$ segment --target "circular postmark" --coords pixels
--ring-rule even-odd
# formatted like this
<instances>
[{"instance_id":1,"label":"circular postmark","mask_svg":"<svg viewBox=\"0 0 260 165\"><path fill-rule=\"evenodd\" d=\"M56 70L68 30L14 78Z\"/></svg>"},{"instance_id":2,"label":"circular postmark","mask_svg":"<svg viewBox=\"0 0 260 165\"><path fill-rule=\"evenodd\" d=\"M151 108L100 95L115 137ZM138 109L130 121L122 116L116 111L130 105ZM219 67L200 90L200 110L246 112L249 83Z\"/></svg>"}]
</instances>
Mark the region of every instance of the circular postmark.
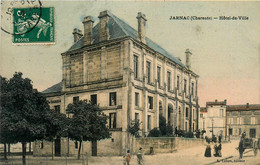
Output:
<instances>
[{"instance_id":1,"label":"circular postmark","mask_svg":"<svg viewBox=\"0 0 260 165\"><path fill-rule=\"evenodd\" d=\"M1 12L1 30L9 34L14 35L23 35L30 32L31 31L36 27L39 22L42 15L42 4L40 0L13 0L11 1L1 1L1 5L0 6L2 11Z\"/></svg>"}]
</instances>

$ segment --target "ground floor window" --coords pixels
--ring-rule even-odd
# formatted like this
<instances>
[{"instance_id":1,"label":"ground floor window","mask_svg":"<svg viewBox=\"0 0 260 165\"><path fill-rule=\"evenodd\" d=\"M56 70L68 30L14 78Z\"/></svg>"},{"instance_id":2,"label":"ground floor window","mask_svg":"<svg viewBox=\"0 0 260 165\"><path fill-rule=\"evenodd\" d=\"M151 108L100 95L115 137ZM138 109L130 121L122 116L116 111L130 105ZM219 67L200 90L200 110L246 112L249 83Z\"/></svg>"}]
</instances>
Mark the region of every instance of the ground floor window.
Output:
<instances>
[{"instance_id":1,"label":"ground floor window","mask_svg":"<svg viewBox=\"0 0 260 165\"><path fill-rule=\"evenodd\" d=\"M135 121L137 122L139 119L139 113L135 113Z\"/></svg>"},{"instance_id":2,"label":"ground floor window","mask_svg":"<svg viewBox=\"0 0 260 165\"><path fill-rule=\"evenodd\" d=\"M148 107L149 109L153 109L153 97L149 96L148 97Z\"/></svg>"},{"instance_id":3,"label":"ground floor window","mask_svg":"<svg viewBox=\"0 0 260 165\"><path fill-rule=\"evenodd\" d=\"M233 135L233 129L231 128L229 128L229 135Z\"/></svg>"},{"instance_id":4,"label":"ground floor window","mask_svg":"<svg viewBox=\"0 0 260 165\"><path fill-rule=\"evenodd\" d=\"M240 127L239 130L239 135L241 135L242 131Z\"/></svg>"},{"instance_id":5,"label":"ground floor window","mask_svg":"<svg viewBox=\"0 0 260 165\"><path fill-rule=\"evenodd\" d=\"M77 150L78 146L78 141L75 141L75 147Z\"/></svg>"},{"instance_id":6,"label":"ground floor window","mask_svg":"<svg viewBox=\"0 0 260 165\"><path fill-rule=\"evenodd\" d=\"M147 122L147 128L149 132L151 129L151 115L148 115Z\"/></svg>"},{"instance_id":7,"label":"ground floor window","mask_svg":"<svg viewBox=\"0 0 260 165\"><path fill-rule=\"evenodd\" d=\"M250 131L250 138L255 138L256 136L256 129L255 128L251 128Z\"/></svg>"},{"instance_id":8,"label":"ground floor window","mask_svg":"<svg viewBox=\"0 0 260 165\"><path fill-rule=\"evenodd\" d=\"M60 113L60 105L56 105L55 107L54 105L54 109L56 113Z\"/></svg>"},{"instance_id":9,"label":"ground floor window","mask_svg":"<svg viewBox=\"0 0 260 165\"><path fill-rule=\"evenodd\" d=\"M91 96L90 100L91 98L91 103L94 105L98 104L97 103L97 96L98 95L95 94L91 95Z\"/></svg>"}]
</instances>

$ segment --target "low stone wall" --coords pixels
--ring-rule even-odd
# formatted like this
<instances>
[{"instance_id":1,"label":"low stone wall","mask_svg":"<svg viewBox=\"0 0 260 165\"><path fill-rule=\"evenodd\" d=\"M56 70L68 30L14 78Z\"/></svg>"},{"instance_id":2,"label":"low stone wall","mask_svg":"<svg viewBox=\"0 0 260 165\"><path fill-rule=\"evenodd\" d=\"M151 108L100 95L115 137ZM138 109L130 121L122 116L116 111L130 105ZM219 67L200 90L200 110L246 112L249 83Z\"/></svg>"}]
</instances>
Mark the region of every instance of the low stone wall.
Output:
<instances>
[{"instance_id":1,"label":"low stone wall","mask_svg":"<svg viewBox=\"0 0 260 165\"><path fill-rule=\"evenodd\" d=\"M136 138L134 142L133 148L133 152L136 153L137 153L139 148L142 147L143 149L143 153L146 154L150 154L151 146L155 154L158 153L171 153L177 150L199 146L203 145L204 144L204 140L202 139L186 138L176 137L147 137L145 138Z\"/></svg>"},{"instance_id":2,"label":"low stone wall","mask_svg":"<svg viewBox=\"0 0 260 165\"><path fill-rule=\"evenodd\" d=\"M176 149L178 150L194 147L204 145L205 140L203 139L189 138L185 138L178 137L174 138L176 139Z\"/></svg>"}]
</instances>

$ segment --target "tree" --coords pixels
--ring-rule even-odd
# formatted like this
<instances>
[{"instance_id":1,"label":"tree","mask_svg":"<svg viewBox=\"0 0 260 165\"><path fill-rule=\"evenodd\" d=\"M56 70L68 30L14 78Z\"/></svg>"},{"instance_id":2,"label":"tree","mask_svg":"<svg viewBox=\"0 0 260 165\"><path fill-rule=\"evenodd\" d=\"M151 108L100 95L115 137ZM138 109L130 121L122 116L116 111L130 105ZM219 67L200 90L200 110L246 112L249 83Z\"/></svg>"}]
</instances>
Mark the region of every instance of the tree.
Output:
<instances>
[{"instance_id":1,"label":"tree","mask_svg":"<svg viewBox=\"0 0 260 165\"><path fill-rule=\"evenodd\" d=\"M4 159L7 159L7 144L14 143L15 140L12 138L12 134L13 134L11 129L10 128L8 124L9 122L8 115L8 111L4 100L5 100L8 83L8 80L5 78L1 76L0 77L0 96L1 94L0 101L0 128L1 134L0 139L0 143L4 144Z\"/></svg>"},{"instance_id":2,"label":"tree","mask_svg":"<svg viewBox=\"0 0 260 165\"><path fill-rule=\"evenodd\" d=\"M159 130L157 129L159 128L154 128L149 132L148 137L160 137L161 135L161 131Z\"/></svg>"},{"instance_id":3,"label":"tree","mask_svg":"<svg viewBox=\"0 0 260 165\"><path fill-rule=\"evenodd\" d=\"M166 122L165 116L164 118L162 115L159 115L159 129L161 133L161 136L172 136L173 134L173 127L168 123L167 125Z\"/></svg>"},{"instance_id":4,"label":"tree","mask_svg":"<svg viewBox=\"0 0 260 165\"><path fill-rule=\"evenodd\" d=\"M27 163L25 158L26 154L26 143L44 139L51 135L54 136L55 130L52 129L54 125L52 113L47 102L45 97L35 89L33 89L32 82L30 79L22 77L22 73L15 73L12 78L8 81L4 82L1 86L4 90L1 90L1 136L1 143L6 143L8 139L10 143L22 142L22 160L24 165ZM3 81L3 78L0 79Z\"/></svg>"},{"instance_id":5,"label":"tree","mask_svg":"<svg viewBox=\"0 0 260 165\"><path fill-rule=\"evenodd\" d=\"M130 134L136 137L137 137L141 136L139 135L140 125L140 121L138 120L134 120L136 121L132 124L131 125L130 127L129 125L128 131Z\"/></svg>"},{"instance_id":6,"label":"tree","mask_svg":"<svg viewBox=\"0 0 260 165\"><path fill-rule=\"evenodd\" d=\"M80 158L80 153L82 141L91 141L92 143L92 156L96 156L97 155L96 150L97 152L97 140L106 139L104 138L109 138L110 136L109 130L106 125L107 123L107 116L100 110L98 106L92 104L86 100L82 100L78 101L68 105L66 110L68 114L72 114L70 120L70 124L68 128L68 137L76 141L79 141L78 158L79 160Z\"/></svg>"},{"instance_id":7,"label":"tree","mask_svg":"<svg viewBox=\"0 0 260 165\"><path fill-rule=\"evenodd\" d=\"M159 118L159 129L161 133L162 136L166 135L166 121L165 117L163 117L160 113Z\"/></svg>"}]
</instances>

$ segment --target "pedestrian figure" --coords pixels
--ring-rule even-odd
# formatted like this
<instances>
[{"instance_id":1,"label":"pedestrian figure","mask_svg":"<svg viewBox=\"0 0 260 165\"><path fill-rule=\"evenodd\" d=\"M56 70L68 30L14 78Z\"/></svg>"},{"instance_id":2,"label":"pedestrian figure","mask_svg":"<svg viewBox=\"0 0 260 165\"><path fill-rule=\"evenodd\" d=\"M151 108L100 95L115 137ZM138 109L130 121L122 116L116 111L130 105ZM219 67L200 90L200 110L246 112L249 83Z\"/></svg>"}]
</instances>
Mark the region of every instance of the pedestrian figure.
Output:
<instances>
[{"instance_id":1,"label":"pedestrian figure","mask_svg":"<svg viewBox=\"0 0 260 165\"><path fill-rule=\"evenodd\" d=\"M219 135L219 143L221 143L222 137L223 136Z\"/></svg>"},{"instance_id":2,"label":"pedestrian figure","mask_svg":"<svg viewBox=\"0 0 260 165\"><path fill-rule=\"evenodd\" d=\"M215 144L214 149L214 156L217 157L218 157L218 148L217 144Z\"/></svg>"},{"instance_id":3,"label":"pedestrian figure","mask_svg":"<svg viewBox=\"0 0 260 165\"><path fill-rule=\"evenodd\" d=\"M258 141L256 140L254 140L253 147L254 152L254 156L258 155L257 154L258 146Z\"/></svg>"},{"instance_id":4,"label":"pedestrian figure","mask_svg":"<svg viewBox=\"0 0 260 165\"><path fill-rule=\"evenodd\" d=\"M138 151L137 156L138 164L141 165L143 164L143 158L142 147L140 147Z\"/></svg>"},{"instance_id":5,"label":"pedestrian figure","mask_svg":"<svg viewBox=\"0 0 260 165\"><path fill-rule=\"evenodd\" d=\"M239 143L239 148L238 146L240 157L238 158L242 159L244 150L243 145L244 140L242 137Z\"/></svg>"},{"instance_id":6,"label":"pedestrian figure","mask_svg":"<svg viewBox=\"0 0 260 165\"><path fill-rule=\"evenodd\" d=\"M241 138L245 138L246 137L246 133L245 130L242 134Z\"/></svg>"},{"instance_id":7,"label":"pedestrian figure","mask_svg":"<svg viewBox=\"0 0 260 165\"><path fill-rule=\"evenodd\" d=\"M127 150L126 159L126 161L127 165L130 165L131 155L130 154L130 150Z\"/></svg>"},{"instance_id":8,"label":"pedestrian figure","mask_svg":"<svg viewBox=\"0 0 260 165\"><path fill-rule=\"evenodd\" d=\"M210 140L206 135L205 139L208 144L210 144Z\"/></svg>"},{"instance_id":9,"label":"pedestrian figure","mask_svg":"<svg viewBox=\"0 0 260 165\"><path fill-rule=\"evenodd\" d=\"M204 156L207 157L211 157L211 150L210 145L207 145Z\"/></svg>"},{"instance_id":10,"label":"pedestrian figure","mask_svg":"<svg viewBox=\"0 0 260 165\"><path fill-rule=\"evenodd\" d=\"M216 143L217 141L217 139L215 135L213 135L212 140L212 142Z\"/></svg>"},{"instance_id":11,"label":"pedestrian figure","mask_svg":"<svg viewBox=\"0 0 260 165\"><path fill-rule=\"evenodd\" d=\"M218 156L221 157L222 157L222 151L221 153L222 146L221 142L218 146Z\"/></svg>"}]
</instances>

